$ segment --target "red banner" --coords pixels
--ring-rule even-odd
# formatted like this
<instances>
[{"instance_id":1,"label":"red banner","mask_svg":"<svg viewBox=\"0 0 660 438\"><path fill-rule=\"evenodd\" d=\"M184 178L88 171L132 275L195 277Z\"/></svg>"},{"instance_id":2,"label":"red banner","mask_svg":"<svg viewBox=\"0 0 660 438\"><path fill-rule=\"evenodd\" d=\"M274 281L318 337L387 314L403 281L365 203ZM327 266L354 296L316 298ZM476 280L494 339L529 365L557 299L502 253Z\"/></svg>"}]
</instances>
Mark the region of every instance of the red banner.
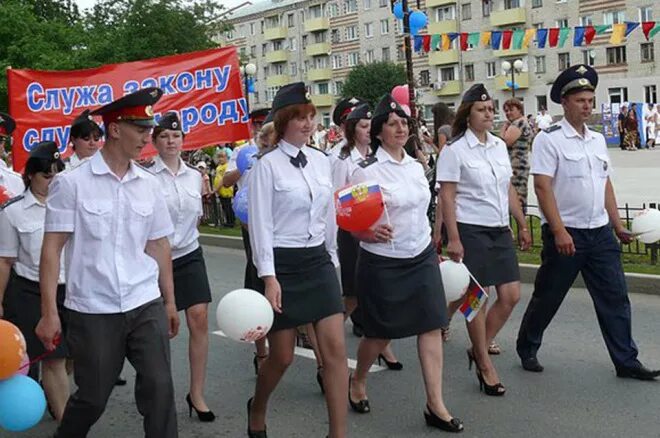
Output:
<instances>
[{"instance_id":1,"label":"red banner","mask_svg":"<svg viewBox=\"0 0 660 438\"><path fill-rule=\"evenodd\" d=\"M164 92L163 96L154 108L157 117L168 111L176 111L179 115L185 136L184 149L189 150L215 144L238 141L249 137L247 105L242 90L236 47L228 47L127 63L108 65L92 69L69 71L8 70L9 112L16 121L17 127L13 134L13 161L15 169L22 169L32 147L40 141L49 140L55 141L64 155L68 154L70 123L85 109L95 109L139 89L154 86L160 87ZM153 147L149 145L142 154L146 156L155 154Z\"/></svg>"}]
</instances>

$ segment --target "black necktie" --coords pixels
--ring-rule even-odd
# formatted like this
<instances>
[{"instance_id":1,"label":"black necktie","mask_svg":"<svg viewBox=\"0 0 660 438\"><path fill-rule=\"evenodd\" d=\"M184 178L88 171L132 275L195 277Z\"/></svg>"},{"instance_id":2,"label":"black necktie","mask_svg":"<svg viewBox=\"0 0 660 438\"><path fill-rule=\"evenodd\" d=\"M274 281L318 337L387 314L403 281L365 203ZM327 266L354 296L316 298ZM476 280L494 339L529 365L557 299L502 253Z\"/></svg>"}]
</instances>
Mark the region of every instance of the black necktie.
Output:
<instances>
[{"instance_id":1,"label":"black necktie","mask_svg":"<svg viewBox=\"0 0 660 438\"><path fill-rule=\"evenodd\" d=\"M293 167L298 167L303 168L307 165L307 161L306 157L302 151L300 151L298 155L296 157L292 157L290 160L291 164L295 166Z\"/></svg>"}]
</instances>

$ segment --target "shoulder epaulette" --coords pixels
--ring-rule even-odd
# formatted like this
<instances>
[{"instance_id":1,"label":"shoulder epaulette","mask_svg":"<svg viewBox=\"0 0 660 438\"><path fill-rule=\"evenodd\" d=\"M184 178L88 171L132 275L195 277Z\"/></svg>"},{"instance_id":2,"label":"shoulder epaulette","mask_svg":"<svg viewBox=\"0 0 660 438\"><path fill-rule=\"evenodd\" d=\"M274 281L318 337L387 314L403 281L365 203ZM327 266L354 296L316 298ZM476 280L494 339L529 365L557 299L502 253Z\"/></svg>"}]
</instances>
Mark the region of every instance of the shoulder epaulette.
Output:
<instances>
[{"instance_id":1,"label":"shoulder epaulette","mask_svg":"<svg viewBox=\"0 0 660 438\"><path fill-rule=\"evenodd\" d=\"M350 152L345 150L343 147L340 153L337 158L340 160L345 160L351 156Z\"/></svg>"},{"instance_id":2,"label":"shoulder epaulette","mask_svg":"<svg viewBox=\"0 0 660 438\"><path fill-rule=\"evenodd\" d=\"M561 127L559 124L556 124L552 125L548 128L544 130L543 131L543 132L548 133L550 133L555 131L561 129Z\"/></svg>"},{"instance_id":3,"label":"shoulder epaulette","mask_svg":"<svg viewBox=\"0 0 660 438\"><path fill-rule=\"evenodd\" d=\"M134 162L138 167L152 175L156 175L152 169L149 168L154 165L154 161L152 159L152 161L144 163L139 163L136 161Z\"/></svg>"},{"instance_id":4,"label":"shoulder epaulette","mask_svg":"<svg viewBox=\"0 0 660 438\"><path fill-rule=\"evenodd\" d=\"M376 156L375 155L371 155L366 158L360 161L358 164L361 168L365 168L369 166L378 161Z\"/></svg>"},{"instance_id":5,"label":"shoulder epaulette","mask_svg":"<svg viewBox=\"0 0 660 438\"><path fill-rule=\"evenodd\" d=\"M24 199L24 195L20 195L15 197L14 197L6 201L1 205L0 206L0 211L11 205Z\"/></svg>"},{"instance_id":6,"label":"shoulder epaulette","mask_svg":"<svg viewBox=\"0 0 660 438\"><path fill-rule=\"evenodd\" d=\"M277 149L277 146L271 146L273 147L268 147L262 150L257 154L254 156L258 159L260 159L264 156L273 151Z\"/></svg>"},{"instance_id":7,"label":"shoulder epaulette","mask_svg":"<svg viewBox=\"0 0 660 438\"><path fill-rule=\"evenodd\" d=\"M313 149L325 155L326 156L330 155L326 152L316 147L312 146L307 146L311 149Z\"/></svg>"},{"instance_id":8,"label":"shoulder epaulette","mask_svg":"<svg viewBox=\"0 0 660 438\"><path fill-rule=\"evenodd\" d=\"M185 165L191 169L193 169L200 173L200 174L202 173L200 169L187 162L185 162Z\"/></svg>"},{"instance_id":9,"label":"shoulder epaulette","mask_svg":"<svg viewBox=\"0 0 660 438\"><path fill-rule=\"evenodd\" d=\"M445 146L448 146L454 143L458 140L464 136L462 135L458 135L460 136L457 136L447 140L447 143L446 141Z\"/></svg>"}]
</instances>

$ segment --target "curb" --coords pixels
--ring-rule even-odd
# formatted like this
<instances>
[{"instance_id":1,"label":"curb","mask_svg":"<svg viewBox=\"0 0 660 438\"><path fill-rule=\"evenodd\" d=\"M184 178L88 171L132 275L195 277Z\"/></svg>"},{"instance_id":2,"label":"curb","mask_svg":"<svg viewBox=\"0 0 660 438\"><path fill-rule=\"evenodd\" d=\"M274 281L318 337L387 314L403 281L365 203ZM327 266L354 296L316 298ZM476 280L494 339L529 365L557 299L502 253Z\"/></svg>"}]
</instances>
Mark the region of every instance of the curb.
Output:
<instances>
[{"instance_id":1,"label":"curb","mask_svg":"<svg viewBox=\"0 0 660 438\"><path fill-rule=\"evenodd\" d=\"M629 293L635 293L660 296L660 275L656 275L632 273L626 273L625 276ZM243 249L243 245L242 238L238 237L207 234L200 234L199 242L203 245L215 246L232 249ZM539 266L531 264L520 264L521 282L533 285ZM585 288L585 284L580 274L573 286L575 288Z\"/></svg>"}]
</instances>

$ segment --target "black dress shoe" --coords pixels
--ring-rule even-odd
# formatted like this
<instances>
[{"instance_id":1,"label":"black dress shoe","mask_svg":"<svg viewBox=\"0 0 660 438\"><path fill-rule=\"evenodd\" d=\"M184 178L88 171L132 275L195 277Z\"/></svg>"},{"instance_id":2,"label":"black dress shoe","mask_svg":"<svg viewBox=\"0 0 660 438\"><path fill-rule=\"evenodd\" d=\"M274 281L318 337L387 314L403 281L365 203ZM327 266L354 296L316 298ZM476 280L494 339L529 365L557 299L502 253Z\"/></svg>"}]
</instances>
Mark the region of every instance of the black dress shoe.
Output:
<instances>
[{"instance_id":1,"label":"black dress shoe","mask_svg":"<svg viewBox=\"0 0 660 438\"><path fill-rule=\"evenodd\" d=\"M629 378L646 381L656 380L655 379L660 376L660 370L650 370L640 364L638 367L624 367L616 368L617 377L624 378Z\"/></svg>"},{"instance_id":2,"label":"black dress shoe","mask_svg":"<svg viewBox=\"0 0 660 438\"><path fill-rule=\"evenodd\" d=\"M542 372L545 368L541 365L536 357L529 357L531 358L521 359L522 367L526 370L532 372Z\"/></svg>"},{"instance_id":3,"label":"black dress shoe","mask_svg":"<svg viewBox=\"0 0 660 438\"><path fill-rule=\"evenodd\" d=\"M439 417L432 411L427 404L427 410L423 412L427 426L436 428L445 431L455 433L459 433L463 431L464 427L463 422L459 419L454 417L449 420L444 420Z\"/></svg>"},{"instance_id":4,"label":"black dress shoe","mask_svg":"<svg viewBox=\"0 0 660 438\"><path fill-rule=\"evenodd\" d=\"M251 405L253 398L250 398L247 403L248 425L247 432L248 438L267 438L267 433L265 428L261 431L253 431L249 428L250 418Z\"/></svg>"}]
</instances>

